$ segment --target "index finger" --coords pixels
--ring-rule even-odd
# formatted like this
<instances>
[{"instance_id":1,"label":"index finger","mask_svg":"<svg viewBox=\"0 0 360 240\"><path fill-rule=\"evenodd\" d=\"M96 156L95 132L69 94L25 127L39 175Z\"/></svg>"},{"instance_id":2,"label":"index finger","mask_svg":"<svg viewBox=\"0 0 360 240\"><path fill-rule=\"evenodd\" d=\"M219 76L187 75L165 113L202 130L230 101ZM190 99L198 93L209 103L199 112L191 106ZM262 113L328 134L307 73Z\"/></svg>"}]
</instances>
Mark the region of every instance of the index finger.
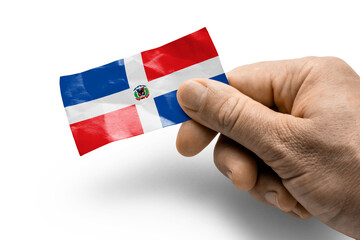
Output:
<instances>
[{"instance_id":1,"label":"index finger","mask_svg":"<svg viewBox=\"0 0 360 240\"><path fill-rule=\"evenodd\" d=\"M307 57L304 58L288 60L261 62L238 67L227 73L227 77L230 84L244 94L268 107L276 107L281 112L286 113L290 113L296 96L303 82L310 72L311 68L308 63L315 57Z\"/></svg>"}]
</instances>

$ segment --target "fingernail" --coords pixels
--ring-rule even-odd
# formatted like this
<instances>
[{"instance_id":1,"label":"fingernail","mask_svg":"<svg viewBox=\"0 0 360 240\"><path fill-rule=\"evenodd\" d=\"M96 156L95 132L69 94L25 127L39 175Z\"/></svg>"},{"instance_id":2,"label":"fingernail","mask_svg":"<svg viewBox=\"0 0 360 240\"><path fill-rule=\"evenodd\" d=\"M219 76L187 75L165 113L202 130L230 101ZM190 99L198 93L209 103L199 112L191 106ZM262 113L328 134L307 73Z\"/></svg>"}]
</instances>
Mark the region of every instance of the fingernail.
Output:
<instances>
[{"instance_id":1,"label":"fingernail","mask_svg":"<svg viewBox=\"0 0 360 240\"><path fill-rule=\"evenodd\" d=\"M200 108L202 98L207 88L203 85L199 83L194 80L187 80L181 87L178 96L180 104L191 110L196 111Z\"/></svg>"},{"instance_id":2,"label":"fingernail","mask_svg":"<svg viewBox=\"0 0 360 240\"><path fill-rule=\"evenodd\" d=\"M232 180L232 172L231 171L227 171L226 174L229 179Z\"/></svg>"},{"instance_id":3,"label":"fingernail","mask_svg":"<svg viewBox=\"0 0 360 240\"><path fill-rule=\"evenodd\" d=\"M277 193L275 192L267 192L264 197L266 201L272 205L276 206L277 207L278 207L277 200Z\"/></svg>"},{"instance_id":4,"label":"fingernail","mask_svg":"<svg viewBox=\"0 0 360 240\"><path fill-rule=\"evenodd\" d=\"M300 217L302 217L302 213L301 209L297 206L291 211L293 212L299 216Z\"/></svg>"}]
</instances>

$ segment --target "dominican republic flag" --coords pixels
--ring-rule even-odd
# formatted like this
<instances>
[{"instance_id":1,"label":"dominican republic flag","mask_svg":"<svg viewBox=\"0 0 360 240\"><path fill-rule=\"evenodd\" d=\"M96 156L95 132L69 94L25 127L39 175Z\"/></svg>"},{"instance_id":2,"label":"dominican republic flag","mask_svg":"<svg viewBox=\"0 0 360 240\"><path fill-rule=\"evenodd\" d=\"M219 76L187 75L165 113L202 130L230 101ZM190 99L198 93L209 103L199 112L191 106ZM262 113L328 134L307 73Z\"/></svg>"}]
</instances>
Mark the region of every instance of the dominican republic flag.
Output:
<instances>
[{"instance_id":1,"label":"dominican republic flag","mask_svg":"<svg viewBox=\"0 0 360 240\"><path fill-rule=\"evenodd\" d=\"M145 51L128 58L123 59L77 74L60 77L61 94L72 132L80 155L84 154L111 142L139 135L151 131L184 122L190 119L179 106L176 96L177 90L181 83L190 78L210 78L228 84L216 50L206 28L200 30L158 48Z\"/></svg>"}]
</instances>

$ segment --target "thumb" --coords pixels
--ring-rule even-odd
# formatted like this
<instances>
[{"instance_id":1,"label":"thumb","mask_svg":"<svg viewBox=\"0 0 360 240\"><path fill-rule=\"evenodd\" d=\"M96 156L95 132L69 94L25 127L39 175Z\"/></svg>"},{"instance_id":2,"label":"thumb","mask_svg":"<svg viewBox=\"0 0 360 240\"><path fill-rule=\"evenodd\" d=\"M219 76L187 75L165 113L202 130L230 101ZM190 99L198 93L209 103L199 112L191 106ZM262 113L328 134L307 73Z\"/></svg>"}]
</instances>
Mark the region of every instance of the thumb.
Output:
<instances>
[{"instance_id":1,"label":"thumb","mask_svg":"<svg viewBox=\"0 0 360 240\"><path fill-rule=\"evenodd\" d=\"M199 123L209 128L219 132L234 140L256 154L272 167L273 160L282 159L287 152L288 146L291 146L291 142L294 137L291 129L296 121L301 120L290 115L279 113L246 96L236 89L231 86L213 80L203 79L193 79L186 81L179 87L177 97L180 105L187 114L193 119Z\"/></svg>"}]
</instances>

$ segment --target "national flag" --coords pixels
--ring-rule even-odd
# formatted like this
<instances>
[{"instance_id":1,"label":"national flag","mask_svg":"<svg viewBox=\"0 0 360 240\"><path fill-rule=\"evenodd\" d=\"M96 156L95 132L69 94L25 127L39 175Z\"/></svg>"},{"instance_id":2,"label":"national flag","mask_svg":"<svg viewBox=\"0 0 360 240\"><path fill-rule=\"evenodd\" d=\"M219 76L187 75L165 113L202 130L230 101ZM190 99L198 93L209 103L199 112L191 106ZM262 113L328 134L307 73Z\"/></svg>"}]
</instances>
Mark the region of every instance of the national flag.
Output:
<instances>
[{"instance_id":1,"label":"national flag","mask_svg":"<svg viewBox=\"0 0 360 240\"><path fill-rule=\"evenodd\" d=\"M61 77L60 82L61 94L72 132L80 155L82 155L111 142L139 135L151 131L183 122L190 119L179 106L176 96L177 90L181 83L190 78L210 78L228 84L216 50L206 28L200 30L157 48L142 52L131 57L123 59L80 73Z\"/></svg>"}]
</instances>

